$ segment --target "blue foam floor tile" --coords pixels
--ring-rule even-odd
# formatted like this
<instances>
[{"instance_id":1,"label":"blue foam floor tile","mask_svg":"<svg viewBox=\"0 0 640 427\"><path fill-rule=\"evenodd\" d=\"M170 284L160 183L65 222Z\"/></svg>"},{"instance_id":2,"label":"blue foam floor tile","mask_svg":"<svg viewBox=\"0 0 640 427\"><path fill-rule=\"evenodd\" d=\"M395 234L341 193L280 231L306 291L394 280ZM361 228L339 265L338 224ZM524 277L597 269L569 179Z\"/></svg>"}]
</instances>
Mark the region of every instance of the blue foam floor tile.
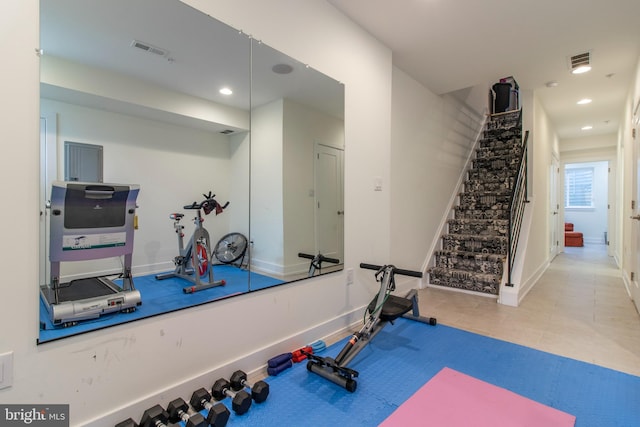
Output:
<instances>
[{"instance_id":1,"label":"blue foam floor tile","mask_svg":"<svg viewBox=\"0 0 640 427\"><path fill-rule=\"evenodd\" d=\"M566 358L442 325L432 326L399 318L394 325L388 325L353 361L349 367L359 371L357 391L352 393L306 370L306 362L298 364L275 377L268 377L271 393L267 401L261 405L254 405L247 414L230 419L229 426L276 426L300 424L307 426L377 426L444 367L448 367L541 403L576 416L576 427L640 427L640 377ZM319 355L335 357L345 343L346 339L327 348Z\"/></svg>"},{"instance_id":2,"label":"blue foam floor tile","mask_svg":"<svg viewBox=\"0 0 640 427\"><path fill-rule=\"evenodd\" d=\"M111 326L125 323L211 302L231 296L262 289L284 283L277 279L244 270L231 265L214 265L214 280L225 280L225 285L211 288L188 294L183 293L183 287L190 285L189 281L179 278L169 278L162 280L155 279L155 275L149 275L134 277L134 285L141 295L142 304L132 313L111 313L102 315L96 319L80 321L77 325L65 328L53 325L44 304L40 299L40 319L45 328L40 330L38 342L42 343ZM115 283L121 285L121 281L114 279Z\"/></svg>"}]
</instances>

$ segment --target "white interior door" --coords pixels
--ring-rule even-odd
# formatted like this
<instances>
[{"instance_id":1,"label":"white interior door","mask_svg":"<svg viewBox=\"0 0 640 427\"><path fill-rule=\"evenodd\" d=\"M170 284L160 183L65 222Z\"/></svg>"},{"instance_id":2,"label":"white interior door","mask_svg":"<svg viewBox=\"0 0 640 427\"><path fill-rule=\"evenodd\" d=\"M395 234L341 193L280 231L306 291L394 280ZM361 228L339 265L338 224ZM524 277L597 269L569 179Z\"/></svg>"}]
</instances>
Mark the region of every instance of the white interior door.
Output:
<instances>
[{"instance_id":1,"label":"white interior door","mask_svg":"<svg viewBox=\"0 0 640 427\"><path fill-rule=\"evenodd\" d=\"M343 252L344 219L343 196L343 150L315 143L315 193L316 213L315 218L316 252L328 257L344 260Z\"/></svg>"}]
</instances>

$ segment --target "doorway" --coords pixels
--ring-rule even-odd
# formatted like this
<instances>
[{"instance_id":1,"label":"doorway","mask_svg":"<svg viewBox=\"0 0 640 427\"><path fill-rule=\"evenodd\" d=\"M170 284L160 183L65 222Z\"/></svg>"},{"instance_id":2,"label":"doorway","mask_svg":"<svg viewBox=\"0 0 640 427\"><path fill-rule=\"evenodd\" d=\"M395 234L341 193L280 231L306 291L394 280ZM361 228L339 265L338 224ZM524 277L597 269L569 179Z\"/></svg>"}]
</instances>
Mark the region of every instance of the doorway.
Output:
<instances>
[{"instance_id":1,"label":"doorway","mask_svg":"<svg viewBox=\"0 0 640 427\"><path fill-rule=\"evenodd\" d=\"M343 245L344 225L343 188L343 154L342 150L317 143L315 143L314 191L315 197L315 213L316 252L325 256L338 259L344 263Z\"/></svg>"},{"instance_id":2,"label":"doorway","mask_svg":"<svg viewBox=\"0 0 640 427\"><path fill-rule=\"evenodd\" d=\"M573 233L581 233L581 239L575 239L567 240L566 246L582 247L588 245L602 245L608 249L612 233L608 230L614 230L611 197L610 190L614 180L610 179L611 171L610 163L607 159L574 163L566 162L563 169L563 191L564 223L573 224Z\"/></svg>"}]
</instances>

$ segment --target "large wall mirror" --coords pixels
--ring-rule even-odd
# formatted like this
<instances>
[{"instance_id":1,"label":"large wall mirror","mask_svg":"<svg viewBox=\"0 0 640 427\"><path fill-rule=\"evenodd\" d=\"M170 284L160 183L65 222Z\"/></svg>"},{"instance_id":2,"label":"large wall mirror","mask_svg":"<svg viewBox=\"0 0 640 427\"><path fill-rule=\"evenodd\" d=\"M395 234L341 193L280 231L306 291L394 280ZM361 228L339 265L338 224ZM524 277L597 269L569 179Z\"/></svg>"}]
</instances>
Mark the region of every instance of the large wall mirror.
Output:
<instances>
[{"instance_id":1,"label":"large wall mirror","mask_svg":"<svg viewBox=\"0 0 640 427\"><path fill-rule=\"evenodd\" d=\"M343 210L344 86L329 77L176 0L40 0L41 34L41 117L40 326L39 343L215 301L342 269L343 257ZM108 210L113 215L103 222L99 219Z\"/></svg>"}]
</instances>

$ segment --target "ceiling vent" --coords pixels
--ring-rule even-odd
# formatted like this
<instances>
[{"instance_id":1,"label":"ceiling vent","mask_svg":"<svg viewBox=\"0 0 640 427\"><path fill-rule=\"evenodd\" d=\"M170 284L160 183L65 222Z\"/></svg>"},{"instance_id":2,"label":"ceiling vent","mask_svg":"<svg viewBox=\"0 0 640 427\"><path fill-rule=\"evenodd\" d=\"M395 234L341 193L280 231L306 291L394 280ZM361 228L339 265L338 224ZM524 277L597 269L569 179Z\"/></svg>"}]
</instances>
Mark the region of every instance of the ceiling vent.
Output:
<instances>
[{"instance_id":1,"label":"ceiling vent","mask_svg":"<svg viewBox=\"0 0 640 427\"><path fill-rule=\"evenodd\" d=\"M235 131L228 129L220 131L221 134L223 134L227 135L232 133Z\"/></svg>"},{"instance_id":2,"label":"ceiling vent","mask_svg":"<svg viewBox=\"0 0 640 427\"><path fill-rule=\"evenodd\" d=\"M130 46L149 53L165 57L169 52L166 50L138 40L133 40Z\"/></svg>"},{"instance_id":3,"label":"ceiling vent","mask_svg":"<svg viewBox=\"0 0 640 427\"><path fill-rule=\"evenodd\" d=\"M577 54L570 57L570 63L569 65L572 73L577 74L583 73L591 69L591 51L583 53Z\"/></svg>"}]
</instances>

